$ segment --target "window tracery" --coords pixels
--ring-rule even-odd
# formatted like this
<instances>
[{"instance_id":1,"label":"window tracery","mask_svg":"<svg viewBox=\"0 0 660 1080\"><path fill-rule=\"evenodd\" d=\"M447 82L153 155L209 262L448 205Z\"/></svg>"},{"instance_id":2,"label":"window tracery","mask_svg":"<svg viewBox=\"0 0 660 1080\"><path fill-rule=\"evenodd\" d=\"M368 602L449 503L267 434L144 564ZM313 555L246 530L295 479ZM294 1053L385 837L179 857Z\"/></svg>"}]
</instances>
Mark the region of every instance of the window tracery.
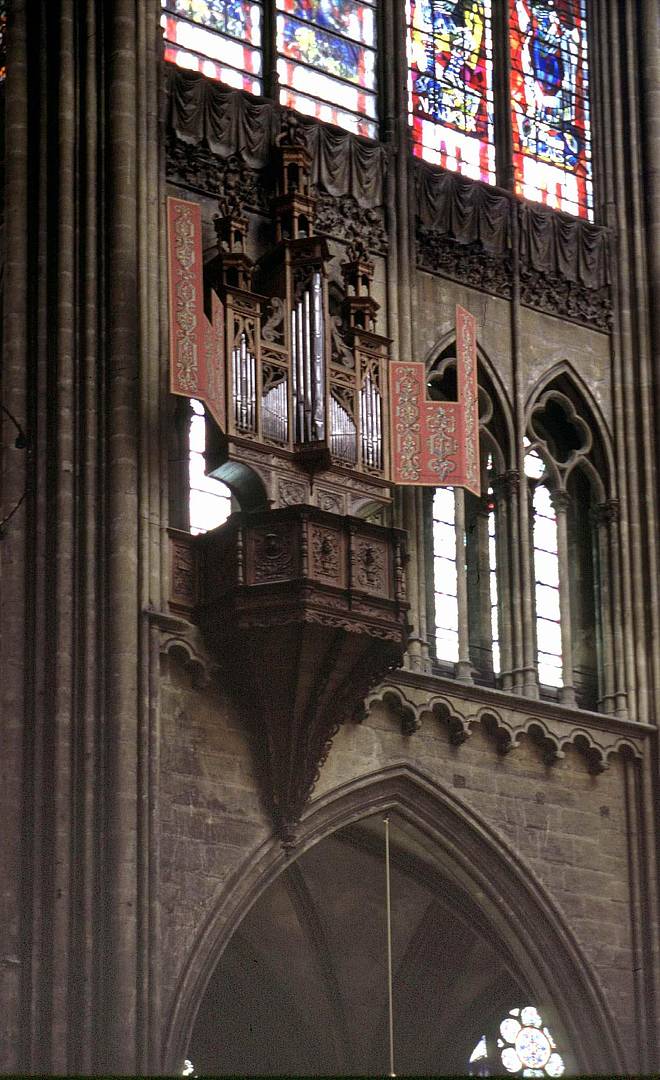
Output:
<instances>
[{"instance_id":1,"label":"window tracery","mask_svg":"<svg viewBox=\"0 0 660 1080\"><path fill-rule=\"evenodd\" d=\"M496 1032L481 1036L469 1059L469 1075L488 1076L502 1073L526 1077L543 1077L558 1078L565 1073L565 1063L553 1036L540 1011L533 1005L512 1008L499 1024Z\"/></svg>"},{"instance_id":2,"label":"window tracery","mask_svg":"<svg viewBox=\"0 0 660 1080\"><path fill-rule=\"evenodd\" d=\"M607 538L598 536L598 507L604 500L607 471L590 427L578 412L571 398L553 386L542 395L531 411L525 465L531 509L531 548L537 672L541 687L558 687L560 700L593 709L608 696L604 683L602 620L610 617L604 606L602 583L607 561Z\"/></svg>"}]
</instances>

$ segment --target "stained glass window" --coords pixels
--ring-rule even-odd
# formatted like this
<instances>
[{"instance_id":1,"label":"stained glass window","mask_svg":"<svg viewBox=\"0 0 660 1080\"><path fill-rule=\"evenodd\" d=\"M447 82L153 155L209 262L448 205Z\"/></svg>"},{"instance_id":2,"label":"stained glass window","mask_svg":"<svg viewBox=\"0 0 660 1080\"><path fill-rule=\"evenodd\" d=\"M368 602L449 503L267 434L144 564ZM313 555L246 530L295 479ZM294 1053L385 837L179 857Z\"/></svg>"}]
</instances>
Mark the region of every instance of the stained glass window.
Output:
<instances>
[{"instance_id":1,"label":"stained glass window","mask_svg":"<svg viewBox=\"0 0 660 1080\"><path fill-rule=\"evenodd\" d=\"M376 137L376 12L373 3L350 0L276 0L277 15L276 19L277 71L280 84L280 103L363 135Z\"/></svg>"},{"instance_id":2,"label":"stained glass window","mask_svg":"<svg viewBox=\"0 0 660 1080\"><path fill-rule=\"evenodd\" d=\"M260 94L262 90L262 4L253 0L162 0L163 12L161 20L166 41L165 58L185 68L201 72L230 86Z\"/></svg>"},{"instance_id":3,"label":"stained glass window","mask_svg":"<svg viewBox=\"0 0 660 1080\"><path fill-rule=\"evenodd\" d=\"M565 1063L557 1048L555 1041L539 1010L535 1006L529 1005L522 1008L513 1008L501 1022L494 1037L482 1036L469 1059L469 1075L487 1076L507 1074L527 1077L540 1077L559 1078L565 1073Z\"/></svg>"},{"instance_id":4,"label":"stained glass window","mask_svg":"<svg viewBox=\"0 0 660 1080\"><path fill-rule=\"evenodd\" d=\"M191 417L189 433L189 508L190 530L193 534L203 533L217 527L226 521L231 511L231 495L229 489L221 481L205 475L205 460L206 432L204 406L198 400L190 399Z\"/></svg>"},{"instance_id":5,"label":"stained glass window","mask_svg":"<svg viewBox=\"0 0 660 1080\"><path fill-rule=\"evenodd\" d=\"M495 183L495 166L491 0L407 0L409 117L415 154L431 162L473 178Z\"/></svg>"},{"instance_id":6,"label":"stained glass window","mask_svg":"<svg viewBox=\"0 0 660 1080\"><path fill-rule=\"evenodd\" d=\"M593 216L592 170L588 91L588 66L585 0L510 0L511 92L515 191L525 197L591 220Z\"/></svg>"}]
</instances>

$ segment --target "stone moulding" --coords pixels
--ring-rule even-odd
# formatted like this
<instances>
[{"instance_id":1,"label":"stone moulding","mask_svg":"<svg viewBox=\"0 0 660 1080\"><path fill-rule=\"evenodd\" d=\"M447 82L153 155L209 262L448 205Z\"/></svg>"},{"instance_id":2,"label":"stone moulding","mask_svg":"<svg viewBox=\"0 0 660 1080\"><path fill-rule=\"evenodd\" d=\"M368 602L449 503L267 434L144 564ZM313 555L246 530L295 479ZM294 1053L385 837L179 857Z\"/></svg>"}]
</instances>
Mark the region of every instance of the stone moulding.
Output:
<instances>
[{"instance_id":1,"label":"stone moulding","mask_svg":"<svg viewBox=\"0 0 660 1080\"><path fill-rule=\"evenodd\" d=\"M590 772L597 775L607 769L613 756L620 753L641 761L645 741L653 728L616 718L513 697L508 700L509 695L480 688L460 688L460 694L445 680L399 673L375 690L367 699L366 712L376 703L381 703L399 720L403 734L414 735L426 723L440 721L447 724L451 744L458 747L469 738L476 724L482 725L494 736L498 752L504 754L514 751L527 735L541 742L545 764L552 765L564 758L567 747L573 746L583 754ZM492 703L482 700L491 696ZM437 684L443 682L442 690Z\"/></svg>"},{"instance_id":2,"label":"stone moulding","mask_svg":"<svg viewBox=\"0 0 660 1080\"><path fill-rule=\"evenodd\" d=\"M182 581L172 575L170 609L185 616L177 635L165 626L166 651L184 652L184 668L195 662L200 651L191 645L185 628L193 623L235 707L261 735L260 769L283 845L294 846L298 820L310 796L339 725L358 713L370 688L403 661L408 631L404 573L405 533L356 518L334 514L309 505L295 505L268 511L233 514L225 526L198 537L170 530L172 565L187 568Z\"/></svg>"}]
</instances>

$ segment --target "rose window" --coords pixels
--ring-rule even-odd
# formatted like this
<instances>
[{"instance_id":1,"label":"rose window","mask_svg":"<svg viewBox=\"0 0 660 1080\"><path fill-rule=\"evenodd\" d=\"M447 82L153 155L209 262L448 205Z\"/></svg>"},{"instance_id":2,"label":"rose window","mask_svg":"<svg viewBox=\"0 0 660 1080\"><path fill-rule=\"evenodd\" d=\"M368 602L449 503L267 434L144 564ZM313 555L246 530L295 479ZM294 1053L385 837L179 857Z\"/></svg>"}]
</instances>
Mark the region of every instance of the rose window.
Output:
<instances>
[{"instance_id":1,"label":"rose window","mask_svg":"<svg viewBox=\"0 0 660 1080\"><path fill-rule=\"evenodd\" d=\"M483 1036L470 1058L471 1074L488 1075L501 1072L502 1068L511 1074L529 1077L561 1077L565 1071L565 1065L549 1029L545 1026L540 1012L533 1006L515 1008L501 1021L495 1040Z\"/></svg>"}]
</instances>

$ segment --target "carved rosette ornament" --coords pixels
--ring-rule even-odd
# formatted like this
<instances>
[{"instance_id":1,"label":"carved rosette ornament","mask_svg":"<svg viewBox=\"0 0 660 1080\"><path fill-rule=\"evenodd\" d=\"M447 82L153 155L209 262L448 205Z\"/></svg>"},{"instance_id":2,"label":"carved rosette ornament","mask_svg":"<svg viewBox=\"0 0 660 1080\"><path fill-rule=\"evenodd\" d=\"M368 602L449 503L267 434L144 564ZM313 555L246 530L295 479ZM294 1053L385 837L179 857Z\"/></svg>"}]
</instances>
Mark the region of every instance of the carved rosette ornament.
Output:
<instances>
[{"instance_id":1,"label":"carved rosette ornament","mask_svg":"<svg viewBox=\"0 0 660 1080\"><path fill-rule=\"evenodd\" d=\"M181 533L172 536L177 563L191 568L199 583L197 603L187 602L190 617L198 622L241 716L247 713L263 750L264 777L271 799L275 821L285 846L294 845L297 824L340 724L358 714L369 691L390 670L402 664L408 634L404 571L405 533L352 517L336 515L306 504L260 512L234 514L222 528L194 537ZM173 594L170 603L176 608L178 598Z\"/></svg>"}]
</instances>

